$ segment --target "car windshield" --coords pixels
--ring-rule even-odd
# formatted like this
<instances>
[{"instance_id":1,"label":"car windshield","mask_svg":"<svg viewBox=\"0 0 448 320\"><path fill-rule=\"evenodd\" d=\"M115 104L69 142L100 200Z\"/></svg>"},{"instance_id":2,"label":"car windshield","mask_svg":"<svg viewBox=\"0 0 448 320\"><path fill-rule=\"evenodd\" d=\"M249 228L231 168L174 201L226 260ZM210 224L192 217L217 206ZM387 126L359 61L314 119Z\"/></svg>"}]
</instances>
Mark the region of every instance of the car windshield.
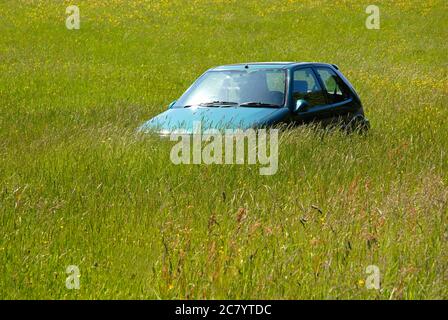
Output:
<instances>
[{"instance_id":1,"label":"car windshield","mask_svg":"<svg viewBox=\"0 0 448 320\"><path fill-rule=\"evenodd\" d=\"M254 70L246 69L244 70L233 70L209 71L199 78L191 88L187 90L175 104L173 108L181 108L195 106L205 106L209 107L218 106L241 106L250 107L263 106L278 107L284 104L286 81L286 71L282 69L256 69Z\"/></svg>"}]
</instances>

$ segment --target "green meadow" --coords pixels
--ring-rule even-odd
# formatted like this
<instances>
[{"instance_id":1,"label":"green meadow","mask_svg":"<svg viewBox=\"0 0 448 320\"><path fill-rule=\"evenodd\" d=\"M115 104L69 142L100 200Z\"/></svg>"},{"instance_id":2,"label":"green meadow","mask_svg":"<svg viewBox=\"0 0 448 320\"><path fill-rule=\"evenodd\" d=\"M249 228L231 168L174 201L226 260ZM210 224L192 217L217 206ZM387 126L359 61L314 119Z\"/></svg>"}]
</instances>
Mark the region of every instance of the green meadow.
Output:
<instances>
[{"instance_id":1,"label":"green meadow","mask_svg":"<svg viewBox=\"0 0 448 320\"><path fill-rule=\"evenodd\" d=\"M0 299L448 299L448 60L448 6L445 0L419 1L279 1L197 0L127 1L75 0L71 1L1 0L0 9ZM303 126L280 133L279 166L276 175L261 176L258 165L174 165L170 160L171 140L136 133L136 129L146 120L165 110L170 102L178 98L201 73L215 65L254 61L319 61L337 64L357 90L373 128L364 136ZM380 30L367 30L365 8L372 3L380 7ZM80 30L66 29L66 7L73 4L80 8ZM70 265L78 265L80 290L66 289L66 269ZM380 289L366 289L368 265L380 268Z\"/></svg>"}]
</instances>

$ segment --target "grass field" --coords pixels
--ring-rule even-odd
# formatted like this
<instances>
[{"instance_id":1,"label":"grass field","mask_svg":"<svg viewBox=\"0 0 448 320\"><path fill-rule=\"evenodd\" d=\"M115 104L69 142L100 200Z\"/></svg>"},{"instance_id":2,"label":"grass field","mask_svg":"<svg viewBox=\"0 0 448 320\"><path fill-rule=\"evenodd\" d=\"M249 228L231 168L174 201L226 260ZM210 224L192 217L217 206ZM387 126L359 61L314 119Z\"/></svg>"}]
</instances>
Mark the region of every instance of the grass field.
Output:
<instances>
[{"instance_id":1,"label":"grass field","mask_svg":"<svg viewBox=\"0 0 448 320\"><path fill-rule=\"evenodd\" d=\"M209 298L312 299L399 299L448 298L448 67L448 7L446 1L257 1L217 0L173 1L65 1L1 0L0 11L0 299L90 299L129 298L148 299ZM203 71L215 65L251 61L285 61L325 61L337 64L357 89L373 129L365 136L300 128L283 133L279 150L279 170L274 176L260 176L257 166L227 165L173 165L169 158L172 142L134 132L144 121L166 109ZM381 11L381 30L367 30L365 7L376 3ZM78 4L81 15L81 30L66 30L66 6ZM365 286L368 265L377 265L381 273L381 290L367 290ZM80 290L68 290L65 285L67 265L80 267Z\"/></svg>"}]
</instances>

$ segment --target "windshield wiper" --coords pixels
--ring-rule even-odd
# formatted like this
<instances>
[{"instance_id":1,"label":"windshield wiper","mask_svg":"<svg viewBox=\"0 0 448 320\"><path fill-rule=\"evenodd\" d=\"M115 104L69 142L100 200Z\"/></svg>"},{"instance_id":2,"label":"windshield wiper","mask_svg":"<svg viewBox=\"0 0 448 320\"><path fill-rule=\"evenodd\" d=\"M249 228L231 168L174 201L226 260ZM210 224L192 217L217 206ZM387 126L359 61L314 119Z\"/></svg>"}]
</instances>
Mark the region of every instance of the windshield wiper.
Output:
<instances>
[{"instance_id":1,"label":"windshield wiper","mask_svg":"<svg viewBox=\"0 0 448 320\"><path fill-rule=\"evenodd\" d=\"M200 103L199 106L212 106L229 105L238 105L238 103L237 102L221 101L211 101L213 102L208 102Z\"/></svg>"},{"instance_id":2,"label":"windshield wiper","mask_svg":"<svg viewBox=\"0 0 448 320\"><path fill-rule=\"evenodd\" d=\"M253 101L255 102L245 102L240 104L239 106L246 107L253 107L251 106L258 107L271 107L276 108L281 107L278 105L269 103L257 102Z\"/></svg>"}]
</instances>

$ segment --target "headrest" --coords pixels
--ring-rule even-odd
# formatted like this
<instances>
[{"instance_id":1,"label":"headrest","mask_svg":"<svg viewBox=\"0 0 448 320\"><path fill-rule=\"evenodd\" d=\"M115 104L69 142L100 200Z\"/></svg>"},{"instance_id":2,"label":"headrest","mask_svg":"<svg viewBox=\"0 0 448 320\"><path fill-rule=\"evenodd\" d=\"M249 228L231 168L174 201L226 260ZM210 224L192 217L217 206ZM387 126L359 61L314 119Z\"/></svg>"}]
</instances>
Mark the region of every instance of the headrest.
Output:
<instances>
[{"instance_id":1,"label":"headrest","mask_svg":"<svg viewBox=\"0 0 448 320\"><path fill-rule=\"evenodd\" d=\"M307 81L297 80L295 80L294 83L294 92L307 93L308 91L308 85Z\"/></svg>"}]
</instances>

